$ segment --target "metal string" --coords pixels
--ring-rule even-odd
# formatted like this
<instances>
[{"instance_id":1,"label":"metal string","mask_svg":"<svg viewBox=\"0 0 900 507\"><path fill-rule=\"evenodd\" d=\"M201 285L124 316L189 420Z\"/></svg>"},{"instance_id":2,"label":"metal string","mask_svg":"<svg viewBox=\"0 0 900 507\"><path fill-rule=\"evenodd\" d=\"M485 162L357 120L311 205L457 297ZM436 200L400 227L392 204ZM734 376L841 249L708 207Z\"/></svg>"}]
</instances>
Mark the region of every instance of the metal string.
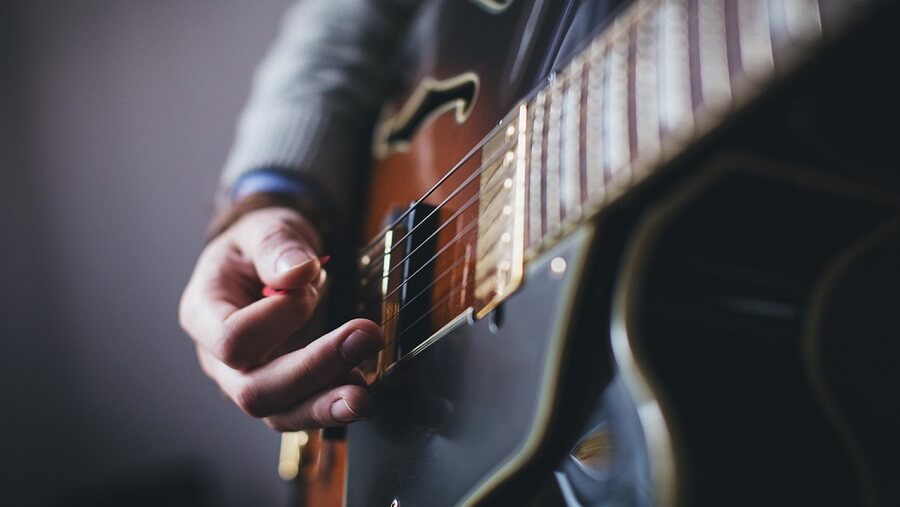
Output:
<instances>
[{"instance_id":1,"label":"metal string","mask_svg":"<svg viewBox=\"0 0 900 507\"><path fill-rule=\"evenodd\" d=\"M398 308L395 313L381 323L382 326L387 323L399 317L400 312L411 304L415 300L424 294L433 286L447 275L460 264L460 262L465 260L465 257L461 257L446 269L427 286Z\"/></svg>"},{"instance_id":2,"label":"metal string","mask_svg":"<svg viewBox=\"0 0 900 507\"><path fill-rule=\"evenodd\" d=\"M388 277L416 252L426 244L426 243L457 218L465 211L476 203L482 195L482 192L474 195L450 217L445 221L431 234L423 240L393 266L387 273L383 273L382 278ZM403 285L422 269L461 237L462 232L453 238L438 252L433 257L427 261L414 273L402 281L398 287ZM484 193L490 191L503 180L499 179L484 189ZM469 229L478 223L477 218L465 227ZM366 276L370 278L379 272L372 271Z\"/></svg>"},{"instance_id":3,"label":"metal string","mask_svg":"<svg viewBox=\"0 0 900 507\"><path fill-rule=\"evenodd\" d=\"M512 145L514 141L508 141L481 166L469 176L458 186L448 196L423 218L421 222L413 227L400 238L395 241L399 243L407 238L430 217L436 213L473 181L484 171L505 155L508 148ZM378 239L370 243L363 251L369 253L378 247L377 241L382 241L385 233L395 227L429 196L467 160L470 155L446 175L422 197L414 203L389 227L384 229L379 235ZM382 251L376 258L370 260L366 270L370 271L374 269L384 257L392 252L394 247L383 253Z\"/></svg>"},{"instance_id":4,"label":"metal string","mask_svg":"<svg viewBox=\"0 0 900 507\"><path fill-rule=\"evenodd\" d=\"M465 226L463 230L446 243L447 244L438 251L430 258L426 261L413 273L400 282L397 287L383 297L382 301L385 301L398 290L409 283L410 280L421 271L427 267L433 262L444 252L450 247L454 245L460 238L472 230L473 227L478 224L478 219L475 219ZM394 269L400 265L398 264Z\"/></svg>"}]
</instances>

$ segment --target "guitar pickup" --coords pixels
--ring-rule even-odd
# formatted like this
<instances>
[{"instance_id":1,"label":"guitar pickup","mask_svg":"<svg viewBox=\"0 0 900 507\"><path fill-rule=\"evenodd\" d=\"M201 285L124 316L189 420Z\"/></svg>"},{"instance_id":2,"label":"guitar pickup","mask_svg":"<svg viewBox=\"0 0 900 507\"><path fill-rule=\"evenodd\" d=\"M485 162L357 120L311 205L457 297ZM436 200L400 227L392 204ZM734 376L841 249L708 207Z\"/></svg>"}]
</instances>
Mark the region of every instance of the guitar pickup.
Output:
<instances>
[{"instance_id":1,"label":"guitar pickup","mask_svg":"<svg viewBox=\"0 0 900 507\"><path fill-rule=\"evenodd\" d=\"M434 275L434 270L439 222L436 207L420 203L396 218L403 217L400 223L385 233L381 284L382 306L382 323L386 344L379 356L377 371L379 379L389 367L428 338L430 334L430 320Z\"/></svg>"}]
</instances>

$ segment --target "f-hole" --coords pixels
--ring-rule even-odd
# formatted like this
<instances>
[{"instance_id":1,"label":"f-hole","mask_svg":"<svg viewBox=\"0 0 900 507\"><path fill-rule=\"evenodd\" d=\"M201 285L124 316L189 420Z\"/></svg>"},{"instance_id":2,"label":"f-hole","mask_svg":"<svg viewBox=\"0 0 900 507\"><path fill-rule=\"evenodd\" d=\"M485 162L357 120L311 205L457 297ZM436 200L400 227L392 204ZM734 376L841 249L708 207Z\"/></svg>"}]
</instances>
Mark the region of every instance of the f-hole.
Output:
<instances>
[{"instance_id":1,"label":"f-hole","mask_svg":"<svg viewBox=\"0 0 900 507\"><path fill-rule=\"evenodd\" d=\"M388 114L386 119L381 121L377 131L375 147L375 157L382 158L392 153L408 151L414 137L422 127L445 112L454 111L457 124L464 123L472 111L479 90L479 78L474 72L467 72L445 80L424 79L409 99L396 114Z\"/></svg>"}]
</instances>

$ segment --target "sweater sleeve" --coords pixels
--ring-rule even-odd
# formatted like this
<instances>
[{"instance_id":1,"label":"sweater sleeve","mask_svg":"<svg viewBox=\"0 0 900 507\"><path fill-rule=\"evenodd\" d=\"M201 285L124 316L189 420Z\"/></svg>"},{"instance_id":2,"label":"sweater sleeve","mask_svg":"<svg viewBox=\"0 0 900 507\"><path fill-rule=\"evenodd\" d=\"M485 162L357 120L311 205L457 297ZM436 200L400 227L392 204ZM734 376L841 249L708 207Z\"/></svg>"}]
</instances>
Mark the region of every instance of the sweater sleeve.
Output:
<instances>
[{"instance_id":1,"label":"sweater sleeve","mask_svg":"<svg viewBox=\"0 0 900 507\"><path fill-rule=\"evenodd\" d=\"M299 0L285 15L280 34L256 72L250 97L238 122L235 141L222 174L222 184L227 190L244 174L255 169L274 168L296 172L298 176L316 182L345 220L363 178L361 170L366 166L372 126L378 110L387 93L395 52L418 2L414 0Z\"/></svg>"}]
</instances>

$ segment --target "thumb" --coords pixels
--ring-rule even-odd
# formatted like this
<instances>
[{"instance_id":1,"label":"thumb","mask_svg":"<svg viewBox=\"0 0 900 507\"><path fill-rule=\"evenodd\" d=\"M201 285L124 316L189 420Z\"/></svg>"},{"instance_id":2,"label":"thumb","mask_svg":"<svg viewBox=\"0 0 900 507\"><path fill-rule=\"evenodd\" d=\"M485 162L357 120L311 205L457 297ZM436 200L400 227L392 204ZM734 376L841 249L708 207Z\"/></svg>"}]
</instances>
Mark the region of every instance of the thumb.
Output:
<instances>
[{"instance_id":1,"label":"thumb","mask_svg":"<svg viewBox=\"0 0 900 507\"><path fill-rule=\"evenodd\" d=\"M266 285L279 289L297 289L309 284L318 277L322 268L315 248L320 242L317 234L312 226L298 213L290 209L273 208L249 212L237 225L236 242L245 255L250 257L259 279Z\"/></svg>"}]
</instances>

